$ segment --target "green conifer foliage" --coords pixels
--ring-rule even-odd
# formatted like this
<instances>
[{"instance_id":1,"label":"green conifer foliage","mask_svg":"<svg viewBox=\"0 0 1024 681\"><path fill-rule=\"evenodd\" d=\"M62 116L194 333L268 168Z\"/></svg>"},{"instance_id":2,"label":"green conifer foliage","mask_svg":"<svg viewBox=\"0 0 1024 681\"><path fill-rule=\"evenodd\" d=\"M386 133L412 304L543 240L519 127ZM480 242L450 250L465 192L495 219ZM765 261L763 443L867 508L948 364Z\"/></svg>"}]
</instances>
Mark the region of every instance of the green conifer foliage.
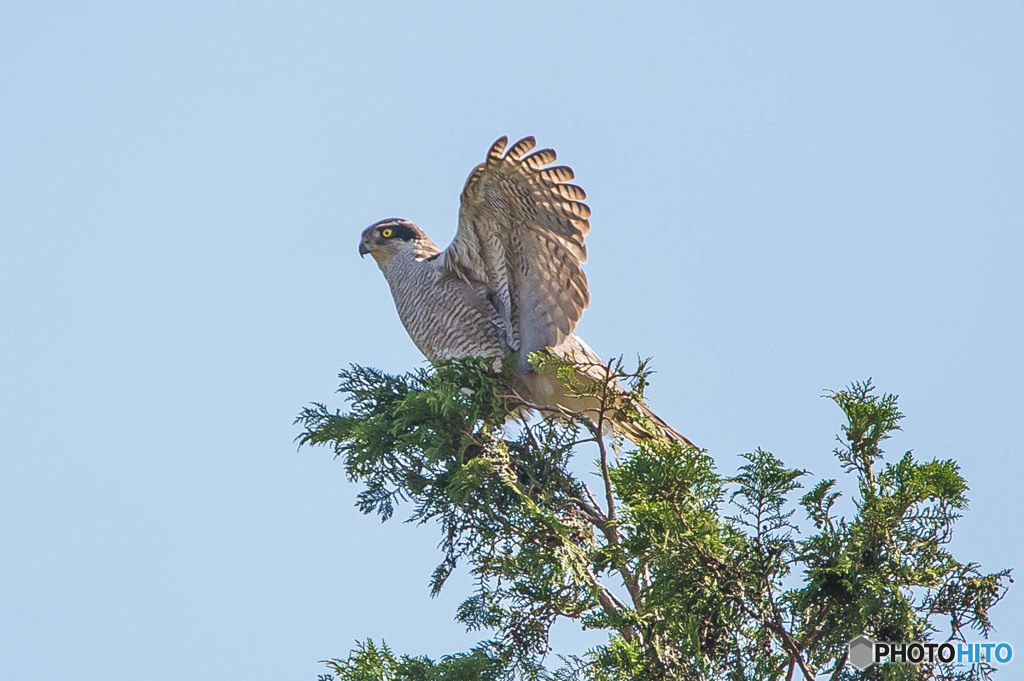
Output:
<instances>
[{"instance_id":1,"label":"green conifer foliage","mask_svg":"<svg viewBox=\"0 0 1024 681\"><path fill-rule=\"evenodd\" d=\"M347 412L314 403L299 414L300 444L330 447L359 486L357 508L389 520L400 508L407 519L437 528L442 556L430 582L436 594L457 567L471 572L475 586L454 615L460 623L486 637L472 650L434 659L395 654L385 645L367 639L343 658L330 660L321 679L410 681L478 679L696 680L763 681L777 679L983 679L994 672L988 665L877 665L861 672L846 663L847 642L861 634L887 641L969 640L988 635L992 627L988 612L1006 594L1011 571L984 573L978 564L960 562L948 551L954 523L967 506L967 486L954 460L919 460L910 452L885 462L881 446L902 420L895 395L878 395L869 380L826 394L846 416L830 468L835 478L817 479L761 449L741 455L735 476L722 475L707 452L664 441L629 442L600 436L603 425L573 413L523 415L505 375L494 373L488 361L461 360L398 376L354 365L340 375ZM609 632L607 641L582 656L557 655L548 649L549 631L559 618ZM629 372L619 362L607 366L608 379L631 387L629 397L616 396L614 408L629 410L649 380L646 363ZM560 372L572 390L612 400L608 385L573 385L572 372L545 358L534 357L537 369ZM579 477L572 457L593 458L593 475Z\"/></svg>"}]
</instances>

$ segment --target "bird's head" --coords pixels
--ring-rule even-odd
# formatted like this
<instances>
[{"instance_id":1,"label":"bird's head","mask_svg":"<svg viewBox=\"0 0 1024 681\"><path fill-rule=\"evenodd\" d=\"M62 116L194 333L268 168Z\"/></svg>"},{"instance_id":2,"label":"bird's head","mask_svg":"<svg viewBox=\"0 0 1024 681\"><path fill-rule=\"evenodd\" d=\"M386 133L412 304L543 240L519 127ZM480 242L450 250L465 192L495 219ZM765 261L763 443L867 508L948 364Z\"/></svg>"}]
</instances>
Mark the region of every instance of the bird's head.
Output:
<instances>
[{"instance_id":1,"label":"bird's head","mask_svg":"<svg viewBox=\"0 0 1024 681\"><path fill-rule=\"evenodd\" d=\"M360 238L359 251L361 257L369 253L382 268L394 260L396 256L408 254L419 260L437 255L440 251L437 247L418 226L410 221L398 218L389 218L377 222L363 230Z\"/></svg>"}]
</instances>

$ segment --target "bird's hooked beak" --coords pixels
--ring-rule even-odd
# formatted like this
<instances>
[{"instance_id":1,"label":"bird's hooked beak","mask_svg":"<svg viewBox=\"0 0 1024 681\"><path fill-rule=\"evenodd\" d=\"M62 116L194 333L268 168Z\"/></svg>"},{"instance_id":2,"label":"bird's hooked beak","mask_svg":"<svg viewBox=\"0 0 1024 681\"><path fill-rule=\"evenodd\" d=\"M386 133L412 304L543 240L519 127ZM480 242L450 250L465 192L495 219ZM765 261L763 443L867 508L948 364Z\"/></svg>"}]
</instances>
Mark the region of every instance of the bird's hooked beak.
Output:
<instances>
[{"instance_id":1,"label":"bird's hooked beak","mask_svg":"<svg viewBox=\"0 0 1024 681\"><path fill-rule=\"evenodd\" d=\"M361 239L359 246L359 253L361 257L364 257L365 255L370 253L370 249L367 247L365 239Z\"/></svg>"}]
</instances>

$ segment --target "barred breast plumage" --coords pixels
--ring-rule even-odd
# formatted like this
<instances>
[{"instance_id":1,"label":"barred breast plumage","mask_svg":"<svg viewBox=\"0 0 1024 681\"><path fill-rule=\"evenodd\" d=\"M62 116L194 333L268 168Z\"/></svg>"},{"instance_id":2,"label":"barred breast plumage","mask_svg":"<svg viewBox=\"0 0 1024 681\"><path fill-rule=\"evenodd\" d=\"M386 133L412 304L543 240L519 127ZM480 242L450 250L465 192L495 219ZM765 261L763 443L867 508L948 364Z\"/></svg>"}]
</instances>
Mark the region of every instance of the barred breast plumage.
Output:
<instances>
[{"instance_id":1,"label":"barred breast plumage","mask_svg":"<svg viewBox=\"0 0 1024 681\"><path fill-rule=\"evenodd\" d=\"M393 259L387 268L381 268L390 287L401 320L413 341L423 354L430 360L446 359L471 356L504 357L512 351L505 334L500 315L487 299L486 287L478 283L474 284L449 275L431 261L418 260L414 257L400 256Z\"/></svg>"}]
</instances>

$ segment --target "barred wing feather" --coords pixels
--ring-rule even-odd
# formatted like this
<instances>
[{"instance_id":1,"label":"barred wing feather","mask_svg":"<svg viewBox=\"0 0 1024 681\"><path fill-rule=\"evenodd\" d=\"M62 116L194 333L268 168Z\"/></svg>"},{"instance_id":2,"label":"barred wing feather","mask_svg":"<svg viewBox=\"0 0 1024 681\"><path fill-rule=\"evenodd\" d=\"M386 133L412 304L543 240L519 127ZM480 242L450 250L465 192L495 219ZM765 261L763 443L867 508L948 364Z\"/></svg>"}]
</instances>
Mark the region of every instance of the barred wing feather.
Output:
<instances>
[{"instance_id":1,"label":"barred wing feather","mask_svg":"<svg viewBox=\"0 0 1024 681\"><path fill-rule=\"evenodd\" d=\"M568 166L552 166L557 154L551 149L536 150L534 137L523 138L505 152L509 140L504 136L493 144L485 161L471 172L462 194L458 230L454 240L442 254L442 266L452 275L486 284L491 299L503 317L510 346L520 353L523 369L530 353L561 344L573 331L590 301L587 280L581 266L587 259L584 239L589 230L590 209L582 202L586 192L570 182L575 176Z\"/></svg>"}]
</instances>

